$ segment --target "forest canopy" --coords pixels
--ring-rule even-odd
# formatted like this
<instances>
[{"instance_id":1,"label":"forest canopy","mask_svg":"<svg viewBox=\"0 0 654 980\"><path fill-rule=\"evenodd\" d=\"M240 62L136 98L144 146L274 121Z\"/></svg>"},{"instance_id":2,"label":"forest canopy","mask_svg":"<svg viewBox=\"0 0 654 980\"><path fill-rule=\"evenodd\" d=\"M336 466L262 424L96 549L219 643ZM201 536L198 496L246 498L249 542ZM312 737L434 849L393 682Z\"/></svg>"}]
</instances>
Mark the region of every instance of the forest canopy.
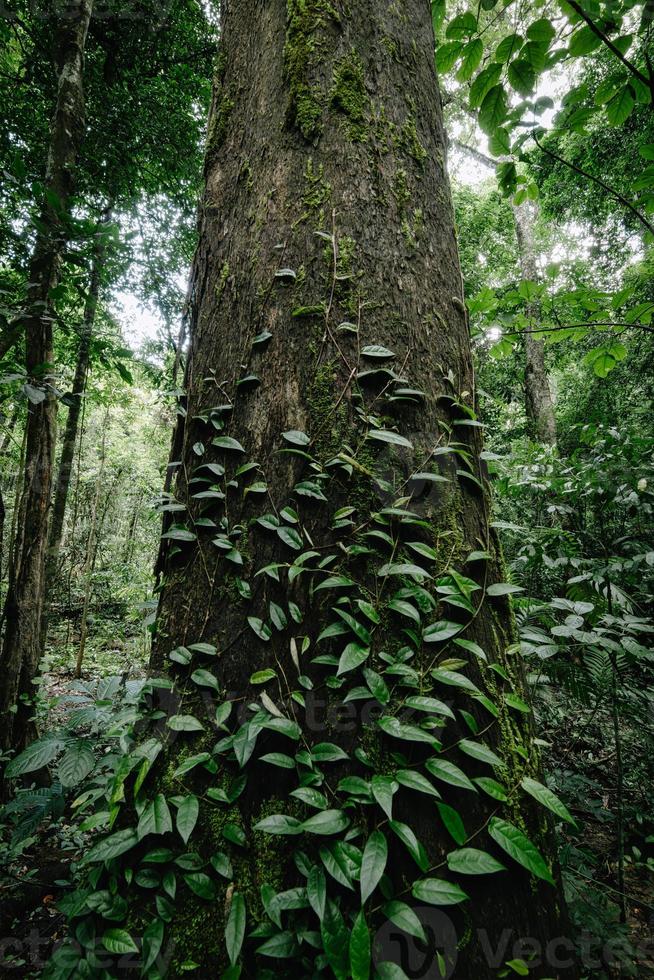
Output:
<instances>
[{"instance_id":1,"label":"forest canopy","mask_svg":"<svg viewBox=\"0 0 654 980\"><path fill-rule=\"evenodd\" d=\"M653 667L654 597L654 7L651 0L450 0L61 1L6 0L0 17L0 976L34 978L330 978L338 980L654 977Z\"/></svg>"}]
</instances>

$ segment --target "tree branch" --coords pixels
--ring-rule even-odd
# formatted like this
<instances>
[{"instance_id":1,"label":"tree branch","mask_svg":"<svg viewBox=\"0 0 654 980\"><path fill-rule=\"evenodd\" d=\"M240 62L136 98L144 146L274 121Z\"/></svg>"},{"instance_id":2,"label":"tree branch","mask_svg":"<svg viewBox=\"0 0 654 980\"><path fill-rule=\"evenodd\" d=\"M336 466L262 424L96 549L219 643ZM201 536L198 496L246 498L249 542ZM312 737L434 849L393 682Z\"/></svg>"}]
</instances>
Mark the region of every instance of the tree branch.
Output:
<instances>
[{"instance_id":1,"label":"tree branch","mask_svg":"<svg viewBox=\"0 0 654 980\"><path fill-rule=\"evenodd\" d=\"M532 137L537 146L542 152L561 163L580 175L592 181L623 204L644 226L654 236L654 226L645 218L634 204L613 188L597 177L589 173L578 166L570 162L547 148L540 143L534 132L532 132Z\"/></svg>"},{"instance_id":2,"label":"tree branch","mask_svg":"<svg viewBox=\"0 0 654 980\"><path fill-rule=\"evenodd\" d=\"M644 84L648 89L652 90L652 79L648 79L642 72L625 57L619 49L588 15L578 3L574 0L567 0L568 4L585 22L590 29L614 55L618 58L631 74Z\"/></svg>"},{"instance_id":3,"label":"tree branch","mask_svg":"<svg viewBox=\"0 0 654 980\"><path fill-rule=\"evenodd\" d=\"M536 334L574 329L586 329L597 327L628 329L637 329L654 334L654 327L640 323L620 323L605 321L592 321L529 329L524 329L517 331L503 332L502 336L506 337L519 336L523 334Z\"/></svg>"}]
</instances>

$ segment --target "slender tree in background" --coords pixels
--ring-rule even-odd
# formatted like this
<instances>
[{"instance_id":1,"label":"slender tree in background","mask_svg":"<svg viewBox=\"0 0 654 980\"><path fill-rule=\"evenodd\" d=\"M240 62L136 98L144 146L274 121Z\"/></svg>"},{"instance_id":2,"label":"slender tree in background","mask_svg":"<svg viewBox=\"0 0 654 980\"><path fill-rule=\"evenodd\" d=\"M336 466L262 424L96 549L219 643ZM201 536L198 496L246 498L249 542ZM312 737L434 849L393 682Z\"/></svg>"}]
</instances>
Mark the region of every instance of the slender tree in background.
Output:
<instances>
[{"instance_id":1,"label":"slender tree in background","mask_svg":"<svg viewBox=\"0 0 654 980\"><path fill-rule=\"evenodd\" d=\"M552 445L556 445L556 424L552 396L545 363L543 340L533 334L538 328L538 302L530 304L528 311L530 323L524 334L524 340L526 363L524 384L526 413L532 436L538 440ZM533 230L538 210L536 203L528 200L513 206L516 234L518 243L522 276L523 280L536 284L539 279Z\"/></svg>"},{"instance_id":2,"label":"slender tree in background","mask_svg":"<svg viewBox=\"0 0 654 980\"><path fill-rule=\"evenodd\" d=\"M526 363L524 379L525 409L532 438L556 446L556 424L552 394L545 364L543 341L532 333L538 328L537 303L531 303L529 309L530 325L523 331ZM538 208L535 202L526 200L519 204L512 204L512 208L522 279L536 284L539 278L533 229L537 218ZM454 144L462 151L491 170L495 170L496 162L481 151L460 140L453 140Z\"/></svg>"},{"instance_id":3,"label":"slender tree in background","mask_svg":"<svg viewBox=\"0 0 654 980\"><path fill-rule=\"evenodd\" d=\"M91 355L91 346L104 266L106 259L106 229L111 217L111 206L105 209L97 231L93 247L88 287L79 338L79 343L66 424L62 441L49 529L45 576L45 608L42 620L42 649L44 652L47 633L49 597L56 573L63 533L65 516L82 405L86 387Z\"/></svg>"},{"instance_id":4,"label":"slender tree in background","mask_svg":"<svg viewBox=\"0 0 654 980\"><path fill-rule=\"evenodd\" d=\"M83 66L85 45L92 9L91 0L80 0L71 17L64 17L58 27L58 84L45 181L45 195L30 267L26 311L21 324L25 335L26 369L30 384L31 400L27 425L25 465L18 512L18 537L14 545L4 615L6 626L0 660L3 682L0 698L0 711L6 719L2 734L2 747L24 748L28 734L31 709L27 702L33 693L32 681L37 671L40 652L41 621L44 599L45 564L56 436L57 399L52 383L53 351L53 316L50 304L50 292L58 284L62 255L67 235L67 223L75 163L84 128Z\"/></svg>"},{"instance_id":5,"label":"slender tree in background","mask_svg":"<svg viewBox=\"0 0 654 980\"><path fill-rule=\"evenodd\" d=\"M444 137L433 60L434 39L428 4L419 0L388 6L365 1L351 8L293 0L224 5L219 77L210 115L205 190L191 290L190 345L185 387L189 406L175 445L181 445L175 523L169 525L152 672L174 677L184 701L170 727L184 733L165 753L167 774L197 746L193 710L202 715L205 682L244 706L260 699L261 711L218 748L220 786L251 759L252 774L233 804L222 838L213 805L201 800L195 847L240 842L228 895L211 906L189 894L171 926L180 951L206 971L225 968L224 915L230 959L238 956L243 897L257 903L260 887L291 888L303 881L292 855L306 845L301 870L323 881L317 849L299 821L312 813L287 794L298 784L281 769L273 787L260 753L281 742L270 730L298 721L304 748L296 758L302 781L330 795L329 810L315 819L331 842L351 823L353 844L390 847L387 891L406 898L407 884L445 862L451 814L460 814L480 850L514 833L501 818L502 804L477 791L459 767L480 777L488 770L457 747L471 730L481 738L471 753L501 753L513 784L538 768L525 715L509 709L497 677L504 677L521 705L521 671L510 653L513 626L496 541L490 530L465 309L444 157ZM562 931L561 903L541 857L534 880L523 869L466 878L467 912L451 909L457 929L485 927L493 945L508 921L519 934L546 941ZM441 727L445 771L454 760L463 780L445 778L442 814L410 773L424 765L428 729L402 725L404 671L412 694L439 695L463 710ZM328 880L321 944L337 976L351 975L341 961L359 896ZM356 682L354 722L340 728L331 710L313 715L307 699L342 700ZM476 937L458 951L461 976L495 976ZM549 856L549 838L529 796L521 800L521 825ZM461 591L460 602L439 607L421 586L433 577ZM202 768L161 785L162 791L203 793ZM362 806L346 777L374 781L377 803ZM441 884L415 886L414 897L428 901ZM366 723L365 706L375 702L384 719ZM389 776L404 762L403 788ZM443 774L438 753L427 771ZM255 961L246 953L247 975L256 973Z\"/></svg>"}]
</instances>

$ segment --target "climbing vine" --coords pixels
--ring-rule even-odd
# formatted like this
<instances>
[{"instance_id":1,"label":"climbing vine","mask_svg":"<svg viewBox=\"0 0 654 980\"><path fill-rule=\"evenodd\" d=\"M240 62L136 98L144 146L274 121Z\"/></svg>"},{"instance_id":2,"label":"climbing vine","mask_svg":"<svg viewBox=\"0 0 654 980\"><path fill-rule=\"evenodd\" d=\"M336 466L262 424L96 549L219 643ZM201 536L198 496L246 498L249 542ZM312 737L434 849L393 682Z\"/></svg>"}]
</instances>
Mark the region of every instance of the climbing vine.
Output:
<instances>
[{"instance_id":1,"label":"climbing vine","mask_svg":"<svg viewBox=\"0 0 654 980\"><path fill-rule=\"evenodd\" d=\"M123 956L136 956L142 977L165 975L167 944L172 937L175 972L196 969L187 938L208 947L226 980L245 975L274 976L276 960L299 964L307 975L364 980L372 974L372 935L386 920L423 942L426 937L411 902L466 908L470 876L504 874L511 862L553 885L552 871L517 816L520 794L527 793L562 820L573 820L558 798L535 778L538 769L521 738L529 715L518 680L467 634L485 602L504 604L516 586L488 580L494 545L489 537L466 555L451 528L435 532L426 501L463 483L486 497L479 462L456 428L479 424L464 395L453 394L454 419L406 475L397 461L418 454L394 421L396 408L420 408L427 396L404 377L411 356L396 370L396 354L385 346L359 343L362 304L354 320L337 323L335 294L352 286L335 226L319 235L329 267L325 300L293 313L320 318L323 341L342 359L345 384L306 432L294 429L279 433L279 449L297 464L299 476L286 500L274 500L262 468L229 431L234 403L257 386L258 378L248 363L225 400L200 418L212 437L191 446L198 462L187 475L188 503L171 498L163 505L175 520L164 533L170 561L185 563L206 541L220 552L219 573L244 612L242 629L232 642L252 642L261 664L237 696L224 690L219 663L225 651L202 637L169 649L170 676L149 678L139 707L120 729L119 749L104 785L81 792L75 803L88 831L100 830L79 862L78 887L62 903L70 922L70 940L56 951L46 976L114 976ZM448 847L427 845L406 820L413 799L433 808L433 820ZM247 525L229 523L227 500L234 492L254 502L256 514ZM283 588L284 601L268 601L265 617L250 614L264 578ZM10 764L9 776L30 772L53 759L33 747ZM258 567L252 538L276 538L276 551L288 557ZM474 825L460 803L467 796L491 800ZM297 271L280 265L270 289L292 290ZM404 977L398 965L376 958L374 969L381 978ZM263 799L245 819L239 808L247 786ZM180 895L192 896L195 923L175 906ZM271 334L260 329L251 350L264 357ZM292 838L293 864L281 868L283 838ZM319 521L330 529L316 546L310 530Z\"/></svg>"}]
</instances>

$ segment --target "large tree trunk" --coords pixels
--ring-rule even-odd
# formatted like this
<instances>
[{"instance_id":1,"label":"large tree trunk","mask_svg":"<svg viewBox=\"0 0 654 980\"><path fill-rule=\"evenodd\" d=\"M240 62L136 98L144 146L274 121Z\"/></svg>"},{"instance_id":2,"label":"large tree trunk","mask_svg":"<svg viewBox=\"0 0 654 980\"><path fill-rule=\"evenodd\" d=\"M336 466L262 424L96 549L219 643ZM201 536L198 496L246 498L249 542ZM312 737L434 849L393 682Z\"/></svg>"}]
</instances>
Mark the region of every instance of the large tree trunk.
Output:
<instances>
[{"instance_id":1,"label":"large tree trunk","mask_svg":"<svg viewBox=\"0 0 654 980\"><path fill-rule=\"evenodd\" d=\"M72 389L62 444L49 529L45 577L45 605L41 629L42 634L41 649L45 653L49 613L49 605L56 574L63 533L66 510L82 406L89 368L91 345L105 259L105 245L104 238L106 225L110 219L111 209L107 208L98 229L92 257L88 291L86 298Z\"/></svg>"},{"instance_id":2,"label":"large tree trunk","mask_svg":"<svg viewBox=\"0 0 654 980\"><path fill-rule=\"evenodd\" d=\"M526 361L525 378L525 406L529 427L533 438L551 445L556 445L557 438L555 417L551 391L544 358L544 343L531 332L538 329L538 310L535 304L531 323L524 335ZM532 202L525 201L513 209L523 279L533 282L538 282L539 276L536 260L533 230L536 214L537 205Z\"/></svg>"},{"instance_id":3,"label":"large tree trunk","mask_svg":"<svg viewBox=\"0 0 654 980\"><path fill-rule=\"evenodd\" d=\"M173 806L183 805L189 850L202 854L201 874L179 877L173 916L157 904L174 942L171 974L182 977L190 960L202 977L238 975L227 971L225 917L234 954L243 899L259 938L246 938L243 977L368 976L347 964L347 940L360 903L356 866L374 828L390 850L383 893L378 887L365 906L381 962L401 955L384 896L410 902L437 933L436 942L459 942L457 976L493 977L520 937L543 944L562 932L560 895L554 886L531 876L496 846L494 817L517 823L552 861L551 841L543 811L519 788L520 779L538 771L496 538L489 532L489 497L474 423L474 382L444 152L444 137L434 68L434 33L426 0L333 6L321 0L224 3L220 78L212 105L203 212L193 276L186 414L176 493L187 509L169 529L152 672L175 680L168 736L176 735L139 792L138 803L165 794ZM448 870L451 837L495 854L509 870L459 877ZM443 878L463 885L471 901L447 906L447 914L411 897L415 879ZM152 936L153 893L140 891L136 874L129 925ZM508 804L478 791L493 770L478 758L494 748ZM213 729L215 700L201 696L214 687L232 704L227 741ZM254 952L283 919L286 958L276 959ZM149 806L164 835L160 841L178 851L162 796ZM290 841L255 825L275 814L289 814ZM457 712L431 704L433 715L416 710L421 696L445 699ZM316 813L332 826L306 833L296 822ZM229 851L227 883L209 865ZM328 901L323 915L319 893L325 867ZM200 798L199 820L193 829L191 793ZM292 888L276 911L270 895ZM531 976L552 976L553 966L534 967ZM124 859L133 868L141 851L132 847ZM153 833L135 847L150 850Z\"/></svg>"},{"instance_id":4,"label":"large tree trunk","mask_svg":"<svg viewBox=\"0 0 654 980\"><path fill-rule=\"evenodd\" d=\"M61 260L67 234L66 221L72 190L73 171L84 124L83 77L83 57L91 10L91 0L79 0L74 17L64 17L57 39L60 54L57 99L52 126L45 183L46 193L30 268L26 313L24 318L27 374L33 389L27 424L25 468L18 511L17 538L13 552L5 609L6 628L0 659L0 671L3 681L0 691L0 714L4 720L0 742L4 748L22 749L26 743L32 712L30 702L34 692L33 681L38 669L40 654L41 617L43 612L45 563L56 434L57 399L52 384L53 345L53 314L49 300L50 292L59 280Z\"/></svg>"}]
</instances>

